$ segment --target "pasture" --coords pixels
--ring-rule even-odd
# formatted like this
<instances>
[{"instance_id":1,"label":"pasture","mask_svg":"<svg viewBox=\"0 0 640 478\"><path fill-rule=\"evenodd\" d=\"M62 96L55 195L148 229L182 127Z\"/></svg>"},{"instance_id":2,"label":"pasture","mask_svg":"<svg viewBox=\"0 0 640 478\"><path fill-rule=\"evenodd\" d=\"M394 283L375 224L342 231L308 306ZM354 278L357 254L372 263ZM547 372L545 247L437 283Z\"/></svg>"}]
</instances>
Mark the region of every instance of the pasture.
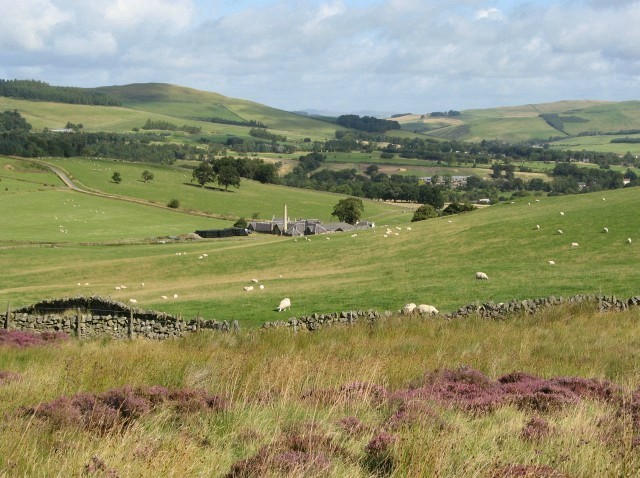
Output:
<instances>
[{"instance_id":1,"label":"pasture","mask_svg":"<svg viewBox=\"0 0 640 478\"><path fill-rule=\"evenodd\" d=\"M430 303L446 312L468 303L584 293L601 293L628 296L636 294L640 272L634 252L638 241L626 245L627 236L635 239L639 223L634 207L640 192L634 188L595 194L523 200L495 206L459 216L410 224L411 212L381 203L366 203L365 215L371 218L368 207L379 206L376 230L359 231L356 238L347 233L311 237L311 241L256 235L244 238L151 244L145 238L192 231L216 220L199 218L157 208L63 191L45 191L32 194L43 198L20 201L11 195L12 207L3 211L3 219L15 225L2 231L0 261L4 267L1 300L18 307L44 298L80 294L106 295L124 301L134 297L142 307L207 318L238 320L245 327L284 317L273 310L284 296L292 299L291 315L358 309L398 310L405 302ZM133 179L127 187L128 176L137 178L144 165L120 164L125 179L121 185L109 184L107 172L94 171L88 161L68 160L67 165L84 164L85 168L69 167L83 184L96 188L97 177L109 192L123 185L121 193L147 188L154 195L185 180L178 171L166 175L177 177L178 183L163 183L164 171L157 170L156 179L146 184ZM275 215L286 198L291 216L297 215L295 196L309 193L318 199L322 194L277 187ZM104 210L107 202L120 209L110 212L109 221L77 216L81 211ZM237 197L251 185L233 193L201 191L209 197ZM266 288L249 293L242 288L257 277ZM61 213L74 214L74 222L57 224ZM486 271L490 281L476 281L473 274ZM71 201L102 201L101 205L90 203L74 208ZM142 284L146 286L117 291L114 286ZM162 301L160 295L179 295L176 301ZM213 211L229 213L227 205ZM330 205L340 196L328 195ZM30 240L39 244L24 247ZM183 186L198 192L201 188ZM571 249L572 241L581 245Z\"/></svg>"}]
</instances>

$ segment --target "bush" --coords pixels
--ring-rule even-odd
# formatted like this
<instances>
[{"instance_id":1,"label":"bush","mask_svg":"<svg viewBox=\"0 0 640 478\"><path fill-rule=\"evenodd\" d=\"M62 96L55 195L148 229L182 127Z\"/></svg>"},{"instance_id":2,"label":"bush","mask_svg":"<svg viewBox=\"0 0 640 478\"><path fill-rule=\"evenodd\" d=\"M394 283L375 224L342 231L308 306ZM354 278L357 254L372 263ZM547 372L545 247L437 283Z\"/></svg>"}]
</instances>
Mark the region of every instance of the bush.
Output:
<instances>
[{"instance_id":1,"label":"bush","mask_svg":"<svg viewBox=\"0 0 640 478\"><path fill-rule=\"evenodd\" d=\"M179 200L174 198L175 199L172 199L168 202L167 207L171 208L176 209L180 207L180 203Z\"/></svg>"},{"instance_id":2,"label":"bush","mask_svg":"<svg viewBox=\"0 0 640 478\"><path fill-rule=\"evenodd\" d=\"M426 204L416 209L412 218L410 222L415 222L438 217L439 215L436 209L432 205Z\"/></svg>"},{"instance_id":3,"label":"bush","mask_svg":"<svg viewBox=\"0 0 640 478\"><path fill-rule=\"evenodd\" d=\"M245 218L244 217L240 217L233 225L233 227L238 228L247 228L247 222Z\"/></svg>"},{"instance_id":4,"label":"bush","mask_svg":"<svg viewBox=\"0 0 640 478\"><path fill-rule=\"evenodd\" d=\"M442 212L443 217L444 216L458 214L471 211L476 209L476 207L470 204L466 203L454 203L449 204Z\"/></svg>"}]
</instances>

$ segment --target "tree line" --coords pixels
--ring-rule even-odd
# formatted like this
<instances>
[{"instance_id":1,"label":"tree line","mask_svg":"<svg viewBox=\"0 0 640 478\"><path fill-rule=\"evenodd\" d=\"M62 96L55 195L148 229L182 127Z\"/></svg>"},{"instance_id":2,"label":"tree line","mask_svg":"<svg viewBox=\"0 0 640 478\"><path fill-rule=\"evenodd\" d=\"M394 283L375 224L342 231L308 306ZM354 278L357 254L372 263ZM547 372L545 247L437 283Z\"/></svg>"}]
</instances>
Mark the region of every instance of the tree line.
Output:
<instances>
[{"instance_id":1,"label":"tree line","mask_svg":"<svg viewBox=\"0 0 640 478\"><path fill-rule=\"evenodd\" d=\"M87 105L120 106L120 101L116 98L105 93L89 89L73 87L68 87L52 86L45 82L33 80L8 80L0 79L0 96L11 97L32 100L47 101L63 103Z\"/></svg>"}]
</instances>

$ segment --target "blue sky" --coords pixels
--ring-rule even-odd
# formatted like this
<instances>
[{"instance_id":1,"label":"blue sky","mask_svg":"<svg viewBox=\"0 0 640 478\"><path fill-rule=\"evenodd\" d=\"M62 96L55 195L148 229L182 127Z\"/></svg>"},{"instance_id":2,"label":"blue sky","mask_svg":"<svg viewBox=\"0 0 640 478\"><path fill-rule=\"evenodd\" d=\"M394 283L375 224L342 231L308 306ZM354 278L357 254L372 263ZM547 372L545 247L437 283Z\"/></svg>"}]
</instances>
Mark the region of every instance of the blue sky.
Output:
<instances>
[{"instance_id":1,"label":"blue sky","mask_svg":"<svg viewBox=\"0 0 640 478\"><path fill-rule=\"evenodd\" d=\"M640 99L640 0L373 0L103 0L94 3L83 0L0 0L0 78L33 78L59 85L92 86L149 82L167 82L247 99L288 110L313 109L341 112L375 111L420 113L450 109L465 109L577 99L621 100Z\"/></svg>"}]
</instances>

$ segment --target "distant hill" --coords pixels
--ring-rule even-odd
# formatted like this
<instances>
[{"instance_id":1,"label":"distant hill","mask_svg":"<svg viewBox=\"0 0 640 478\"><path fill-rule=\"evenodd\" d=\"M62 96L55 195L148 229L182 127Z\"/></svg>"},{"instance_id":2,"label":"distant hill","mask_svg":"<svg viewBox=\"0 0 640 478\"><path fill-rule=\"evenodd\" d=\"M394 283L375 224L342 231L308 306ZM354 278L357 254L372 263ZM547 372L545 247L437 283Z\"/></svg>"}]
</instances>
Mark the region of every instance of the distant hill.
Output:
<instances>
[{"instance_id":1,"label":"distant hill","mask_svg":"<svg viewBox=\"0 0 640 478\"><path fill-rule=\"evenodd\" d=\"M562 101L558 102L486 109L463 110L459 116L407 115L393 118L400 123L404 130L444 139L462 141L477 141L495 139L510 141L522 141L536 139L560 138L582 134L594 134L613 133L624 131L640 130L640 101L611 102L583 100L585 101Z\"/></svg>"}]
</instances>

